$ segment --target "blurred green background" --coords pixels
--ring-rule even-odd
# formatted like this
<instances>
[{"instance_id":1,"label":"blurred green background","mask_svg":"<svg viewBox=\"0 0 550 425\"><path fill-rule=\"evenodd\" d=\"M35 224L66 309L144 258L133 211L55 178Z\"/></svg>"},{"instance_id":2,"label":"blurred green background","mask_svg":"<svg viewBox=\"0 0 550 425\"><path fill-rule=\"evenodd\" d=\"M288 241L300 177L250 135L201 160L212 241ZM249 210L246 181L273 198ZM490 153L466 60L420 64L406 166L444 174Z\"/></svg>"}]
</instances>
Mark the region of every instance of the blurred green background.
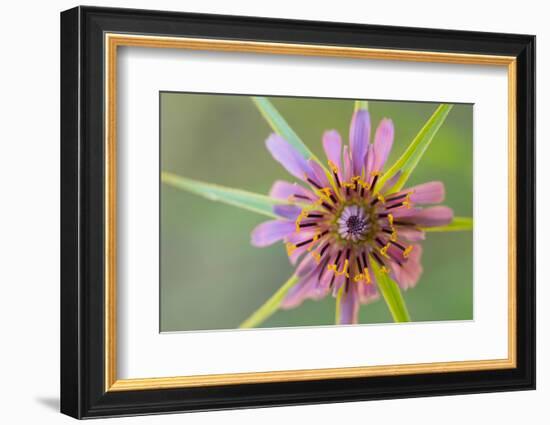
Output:
<instances>
[{"instance_id":1,"label":"blurred green background","mask_svg":"<svg viewBox=\"0 0 550 425\"><path fill-rule=\"evenodd\" d=\"M293 272L282 242L266 248L256 248L250 245L250 234L255 225L269 218L207 199L161 184L160 331L179 331L235 328L280 287ZM190 178L266 194L276 179L294 180L269 154L264 143L271 130L248 96L197 94L162 92L161 97L161 170ZM429 233L423 244L423 273L417 287L403 293L413 321L468 320L473 319L473 245L471 232ZM453 208L456 216L472 216L473 172L472 105L459 104L454 107L409 181L409 186L433 180L444 181L447 193L444 204ZM320 136L326 129L337 129L346 142L354 104L353 100L269 97L274 105L315 154L324 159ZM369 101L373 133L378 122L384 117L392 118L395 126L395 141L388 165L398 158L436 108L436 103ZM320 301L306 301L297 309L277 311L262 327L329 325L334 323L335 299L329 296ZM374 303L360 306L360 323L392 322L392 318L382 299Z\"/></svg>"}]
</instances>

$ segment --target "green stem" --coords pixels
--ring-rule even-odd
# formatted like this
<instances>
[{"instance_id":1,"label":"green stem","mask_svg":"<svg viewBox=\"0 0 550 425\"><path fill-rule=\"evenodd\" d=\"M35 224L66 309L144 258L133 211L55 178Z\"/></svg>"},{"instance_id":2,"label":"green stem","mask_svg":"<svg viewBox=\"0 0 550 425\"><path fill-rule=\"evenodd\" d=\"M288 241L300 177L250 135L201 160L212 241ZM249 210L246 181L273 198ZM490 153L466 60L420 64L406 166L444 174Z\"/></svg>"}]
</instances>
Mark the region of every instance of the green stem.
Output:
<instances>
[{"instance_id":1,"label":"green stem","mask_svg":"<svg viewBox=\"0 0 550 425\"><path fill-rule=\"evenodd\" d=\"M243 322L240 324L239 328L252 328L258 326L278 310L279 306L289 290L297 283L298 279L297 275L292 275L265 303Z\"/></svg>"},{"instance_id":2,"label":"green stem","mask_svg":"<svg viewBox=\"0 0 550 425\"><path fill-rule=\"evenodd\" d=\"M400 289L396 282L395 282L389 277L387 273L382 272L378 266L373 261L372 264L376 276L378 287L395 322L410 322L411 320L404 300Z\"/></svg>"}]
</instances>

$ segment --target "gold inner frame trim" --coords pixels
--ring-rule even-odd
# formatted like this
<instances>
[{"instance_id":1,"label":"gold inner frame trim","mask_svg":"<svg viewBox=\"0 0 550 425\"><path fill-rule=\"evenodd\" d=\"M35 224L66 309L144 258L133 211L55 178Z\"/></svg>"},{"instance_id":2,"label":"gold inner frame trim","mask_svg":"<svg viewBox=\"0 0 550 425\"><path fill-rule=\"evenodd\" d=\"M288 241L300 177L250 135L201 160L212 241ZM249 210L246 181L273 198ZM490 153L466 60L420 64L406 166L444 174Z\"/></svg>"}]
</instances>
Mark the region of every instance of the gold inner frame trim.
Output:
<instances>
[{"instance_id":1,"label":"gold inner frame trim","mask_svg":"<svg viewBox=\"0 0 550 425\"><path fill-rule=\"evenodd\" d=\"M105 47L105 236L105 391L125 391L278 382L364 377L491 370L515 368L517 363L516 350L516 145L516 57L505 56L367 48L210 39L169 37L105 33ZM116 268L117 261L116 250L116 210L116 163L117 49L121 46L258 53L265 54L294 55L419 62L502 66L507 68L508 80L508 246L508 357L504 359L425 363L354 367L203 375L122 379L117 379Z\"/></svg>"}]
</instances>

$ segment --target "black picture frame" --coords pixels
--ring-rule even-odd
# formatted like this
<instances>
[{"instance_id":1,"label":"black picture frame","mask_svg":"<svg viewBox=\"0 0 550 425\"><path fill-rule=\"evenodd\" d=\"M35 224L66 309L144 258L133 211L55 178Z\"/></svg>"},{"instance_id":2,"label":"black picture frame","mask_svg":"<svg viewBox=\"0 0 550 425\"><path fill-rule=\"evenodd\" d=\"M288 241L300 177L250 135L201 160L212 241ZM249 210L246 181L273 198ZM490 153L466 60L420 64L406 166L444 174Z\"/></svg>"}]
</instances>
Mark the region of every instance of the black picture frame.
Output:
<instances>
[{"instance_id":1,"label":"black picture frame","mask_svg":"<svg viewBox=\"0 0 550 425\"><path fill-rule=\"evenodd\" d=\"M123 9L78 7L61 12L61 412L76 418L81 418L305 404L535 389L535 36L525 35L443 30L214 15ZM104 144L104 32L130 33L287 43L293 43L512 56L517 57L517 183L517 348L517 367L512 369L288 382L111 392L105 392L104 294Z\"/></svg>"}]
</instances>

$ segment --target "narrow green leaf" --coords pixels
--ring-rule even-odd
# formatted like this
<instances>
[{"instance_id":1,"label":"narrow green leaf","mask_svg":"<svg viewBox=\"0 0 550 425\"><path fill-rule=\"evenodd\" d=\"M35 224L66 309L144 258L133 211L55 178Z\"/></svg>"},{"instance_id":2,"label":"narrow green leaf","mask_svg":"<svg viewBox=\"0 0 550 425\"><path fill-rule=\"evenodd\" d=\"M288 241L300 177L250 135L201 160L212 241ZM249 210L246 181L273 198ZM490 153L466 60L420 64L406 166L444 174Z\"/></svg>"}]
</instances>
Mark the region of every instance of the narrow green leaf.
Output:
<instances>
[{"instance_id":1,"label":"narrow green leaf","mask_svg":"<svg viewBox=\"0 0 550 425\"><path fill-rule=\"evenodd\" d=\"M263 97L251 97L254 103L262 115L271 127L273 131L280 135L287 141L306 159L312 158L321 163L317 158L288 124L269 100Z\"/></svg>"},{"instance_id":2,"label":"narrow green leaf","mask_svg":"<svg viewBox=\"0 0 550 425\"><path fill-rule=\"evenodd\" d=\"M363 109L364 110L368 110L368 101L364 100L356 100L355 103L354 109L355 111Z\"/></svg>"},{"instance_id":3,"label":"narrow green leaf","mask_svg":"<svg viewBox=\"0 0 550 425\"><path fill-rule=\"evenodd\" d=\"M469 217L455 217L452 222L445 226L431 227L421 228L427 232L445 232L464 231L468 231L473 230L473 219Z\"/></svg>"},{"instance_id":4,"label":"narrow green leaf","mask_svg":"<svg viewBox=\"0 0 550 425\"><path fill-rule=\"evenodd\" d=\"M420 160L426 151L435 135L445 120L453 106L452 104L440 104L436 110L413 140L402 155L384 174L379 180L376 186L378 190L383 187L384 183L398 172L401 171L401 175L393 187L388 189L387 193L397 192L402 189Z\"/></svg>"},{"instance_id":5,"label":"narrow green leaf","mask_svg":"<svg viewBox=\"0 0 550 425\"><path fill-rule=\"evenodd\" d=\"M376 277L378 287L392 315L394 322L410 322L411 320L404 300L400 289L397 283L390 278L390 276L382 271L375 261L371 261L372 266Z\"/></svg>"},{"instance_id":6,"label":"narrow green leaf","mask_svg":"<svg viewBox=\"0 0 550 425\"><path fill-rule=\"evenodd\" d=\"M298 277L296 275L292 275L265 303L243 322L240 324L239 328L251 328L256 327L262 323L274 313L276 312L287 293L298 281Z\"/></svg>"},{"instance_id":7,"label":"narrow green leaf","mask_svg":"<svg viewBox=\"0 0 550 425\"><path fill-rule=\"evenodd\" d=\"M343 285L338 291L335 306L335 324L338 325L340 324L341 307L341 303L343 295L343 291L344 287Z\"/></svg>"},{"instance_id":8,"label":"narrow green leaf","mask_svg":"<svg viewBox=\"0 0 550 425\"><path fill-rule=\"evenodd\" d=\"M286 204L285 202L263 195L257 194L239 189L230 188L226 187L185 178L168 172L162 172L161 177L161 181L166 184L198 195L213 201L218 201L274 218L279 218L273 211L273 205Z\"/></svg>"}]
</instances>

